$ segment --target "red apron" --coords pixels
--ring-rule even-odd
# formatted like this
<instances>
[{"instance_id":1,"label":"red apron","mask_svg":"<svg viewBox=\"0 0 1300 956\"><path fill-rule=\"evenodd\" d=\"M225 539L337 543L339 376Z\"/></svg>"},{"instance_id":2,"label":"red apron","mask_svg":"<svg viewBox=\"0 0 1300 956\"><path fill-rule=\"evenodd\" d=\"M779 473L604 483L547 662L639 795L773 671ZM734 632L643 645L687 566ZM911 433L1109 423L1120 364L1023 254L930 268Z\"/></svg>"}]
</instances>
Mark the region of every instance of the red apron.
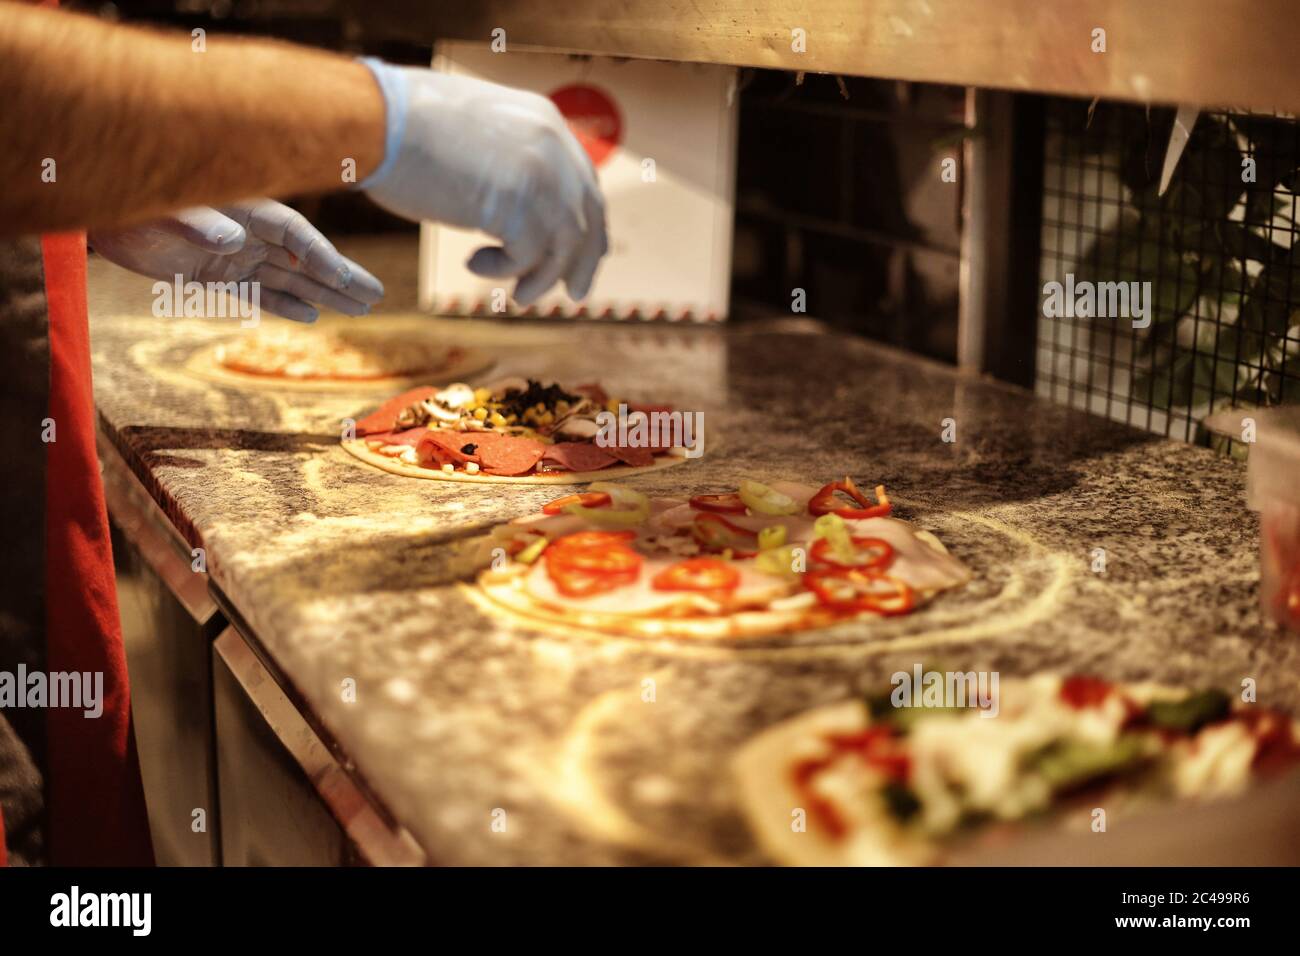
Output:
<instances>
[{"instance_id":1,"label":"red apron","mask_svg":"<svg viewBox=\"0 0 1300 956\"><path fill-rule=\"evenodd\" d=\"M108 524L96 450L86 293L86 246L84 233L45 236L39 244L39 263L30 262L36 244L20 240L0 248L0 307L27 333L26 358L48 356L48 394L34 398L30 393L42 382L6 376L7 402L31 413L43 397L46 404L42 445L20 448L21 467L0 466L33 492L26 499L44 498L44 519L5 515L28 533L10 546L29 567L17 570L33 576L25 592L0 591L9 629L0 639L0 671L19 663L52 673L103 673L102 715L92 719L73 706L2 712L15 730L0 741L17 737L27 750L8 762L17 785L0 786L7 803L23 816L19 833L5 833L13 862L44 862L55 865L151 865L153 860L142 788L132 738L126 663L119 621ZM39 774L40 794L21 793L24 779L30 787L32 766ZM39 341L43 311L47 340ZM43 628L34 611L43 602ZM37 474L43 452L43 490ZM24 615L35 623L21 627Z\"/></svg>"}]
</instances>

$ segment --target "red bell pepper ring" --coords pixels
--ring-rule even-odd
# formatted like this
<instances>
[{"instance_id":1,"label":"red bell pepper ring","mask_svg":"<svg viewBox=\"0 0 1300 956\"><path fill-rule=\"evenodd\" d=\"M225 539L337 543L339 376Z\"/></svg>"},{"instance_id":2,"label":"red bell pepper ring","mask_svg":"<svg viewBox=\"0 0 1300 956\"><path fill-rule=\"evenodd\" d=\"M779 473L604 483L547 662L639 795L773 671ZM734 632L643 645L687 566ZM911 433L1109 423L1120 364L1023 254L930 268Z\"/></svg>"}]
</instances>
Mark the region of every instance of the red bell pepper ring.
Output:
<instances>
[{"instance_id":1,"label":"red bell pepper ring","mask_svg":"<svg viewBox=\"0 0 1300 956\"><path fill-rule=\"evenodd\" d=\"M1111 683L1102 679L1086 675L1071 675L1064 680L1059 691L1060 699L1074 709L1084 709L1101 705L1115 688Z\"/></svg>"},{"instance_id":2,"label":"red bell pepper ring","mask_svg":"<svg viewBox=\"0 0 1300 956\"><path fill-rule=\"evenodd\" d=\"M833 550L829 539L820 538L813 542L809 555L814 564L840 568L867 570L877 569L882 570L891 563L895 553L893 547L888 542L878 538L858 536L851 536L850 540L861 556L861 552L867 552L864 560L846 563L840 560Z\"/></svg>"},{"instance_id":3,"label":"red bell pepper ring","mask_svg":"<svg viewBox=\"0 0 1300 956\"><path fill-rule=\"evenodd\" d=\"M911 760L896 740L892 729L882 725L875 725L853 734L835 734L822 738L829 747L829 754L798 761L791 770L791 779L803 805L832 838L840 838L848 832L848 823L841 817L838 807L812 786L815 777L838 761L847 753L854 754L866 764L877 769L889 780L904 783L910 778Z\"/></svg>"},{"instance_id":4,"label":"red bell pepper ring","mask_svg":"<svg viewBox=\"0 0 1300 956\"><path fill-rule=\"evenodd\" d=\"M644 562L642 556L625 545L616 544L584 549L557 549L553 547L545 551L549 564L563 566L573 570L602 574L621 574L638 572Z\"/></svg>"},{"instance_id":5,"label":"red bell pepper ring","mask_svg":"<svg viewBox=\"0 0 1300 956\"><path fill-rule=\"evenodd\" d=\"M861 757L863 761L881 771L890 779L904 783L909 778L911 761L906 751L902 749L892 728L885 725L873 725L855 733L830 735L827 741L836 752L852 752Z\"/></svg>"},{"instance_id":6,"label":"red bell pepper ring","mask_svg":"<svg viewBox=\"0 0 1300 956\"><path fill-rule=\"evenodd\" d=\"M696 515L691 532L706 550L717 552L731 551L734 557L741 558L753 557L758 553L757 544L758 533L736 525L720 514L707 512Z\"/></svg>"},{"instance_id":7,"label":"red bell pepper ring","mask_svg":"<svg viewBox=\"0 0 1300 956\"><path fill-rule=\"evenodd\" d=\"M590 508L603 507L611 504L611 496L604 492L589 492L569 495L550 502L543 506L542 513L549 515L561 514L568 505L575 504Z\"/></svg>"},{"instance_id":8,"label":"red bell pepper ring","mask_svg":"<svg viewBox=\"0 0 1300 956\"><path fill-rule=\"evenodd\" d=\"M874 571L865 571L854 568L827 567L808 570L804 576L804 583L816 596L820 604L830 610L843 613L869 612L885 616L907 614L915 608L915 594L906 583Z\"/></svg>"},{"instance_id":9,"label":"red bell pepper ring","mask_svg":"<svg viewBox=\"0 0 1300 956\"><path fill-rule=\"evenodd\" d=\"M690 507L696 510L715 513L744 515L748 509L737 492L725 494L699 495L690 498L689 503Z\"/></svg>"},{"instance_id":10,"label":"red bell pepper ring","mask_svg":"<svg viewBox=\"0 0 1300 956\"><path fill-rule=\"evenodd\" d=\"M546 566L548 575L560 593L569 597L586 597L608 592L635 583L638 572L598 572L586 571L548 560Z\"/></svg>"},{"instance_id":11,"label":"red bell pepper ring","mask_svg":"<svg viewBox=\"0 0 1300 956\"><path fill-rule=\"evenodd\" d=\"M611 531L585 531L566 535L556 539L549 547L548 552L559 550L582 550L617 544L623 544L636 538L636 532L630 529Z\"/></svg>"},{"instance_id":12,"label":"red bell pepper ring","mask_svg":"<svg viewBox=\"0 0 1300 956\"><path fill-rule=\"evenodd\" d=\"M818 516L831 513L847 519L862 519L888 516L892 511L892 505L885 493L883 485L877 486L876 491L879 502L873 505L865 495L856 487L851 478L846 476L842 481L832 482L822 487L809 501L808 509L811 514ZM841 505L834 499L837 491L846 494L861 506L857 508Z\"/></svg>"},{"instance_id":13,"label":"red bell pepper ring","mask_svg":"<svg viewBox=\"0 0 1300 956\"><path fill-rule=\"evenodd\" d=\"M547 547L544 556L548 575L560 593L570 597L584 597L607 592L634 583L639 575L643 564L642 556L627 546L626 542L636 537L633 531L598 532L581 532L560 538Z\"/></svg>"},{"instance_id":14,"label":"red bell pepper ring","mask_svg":"<svg viewBox=\"0 0 1300 956\"><path fill-rule=\"evenodd\" d=\"M655 590L670 591L723 592L733 590L739 585L740 575L736 568L726 562L711 558L692 558L669 566L654 576L650 584Z\"/></svg>"}]
</instances>

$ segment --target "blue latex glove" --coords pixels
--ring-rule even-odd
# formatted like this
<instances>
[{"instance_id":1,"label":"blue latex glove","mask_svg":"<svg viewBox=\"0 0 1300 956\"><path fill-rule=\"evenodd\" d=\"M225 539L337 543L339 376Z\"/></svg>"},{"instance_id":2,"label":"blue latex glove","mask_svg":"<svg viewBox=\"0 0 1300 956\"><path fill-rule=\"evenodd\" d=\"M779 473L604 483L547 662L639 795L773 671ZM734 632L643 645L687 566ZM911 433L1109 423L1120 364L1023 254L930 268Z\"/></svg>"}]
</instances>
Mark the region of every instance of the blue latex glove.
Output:
<instances>
[{"instance_id":1,"label":"blue latex glove","mask_svg":"<svg viewBox=\"0 0 1300 956\"><path fill-rule=\"evenodd\" d=\"M573 300L587 296L599 261L608 249L603 199L591 163L554 104L540 95L471 78L363 59L381 87L386 103L386 148L384 162L361 186L379 205L405 218L434 221L485 232L502 244L478 249L466 264L472 272L486 278L518 278L513 298L523 307L530 304L561 278Z\"/></svg>"},{"instance_id":2,"label":"blue latex glove","mask_svg":"<svg viewBox=\"0 0 1300 956\"><path fill-rule=\"evenodd\" d=\"M265 198L232 204L218 209L197 206L129 229L92 231L88 238L93 250L118 265L151 278L170 281L179 273L185 281L210 282L259 281L261 308L285 318L310 323L319 316L314 303L351 315L362 315L383 296L383 286L372 274L343 256L303 215L282 204Z\"/></svg>"}]
</instances>

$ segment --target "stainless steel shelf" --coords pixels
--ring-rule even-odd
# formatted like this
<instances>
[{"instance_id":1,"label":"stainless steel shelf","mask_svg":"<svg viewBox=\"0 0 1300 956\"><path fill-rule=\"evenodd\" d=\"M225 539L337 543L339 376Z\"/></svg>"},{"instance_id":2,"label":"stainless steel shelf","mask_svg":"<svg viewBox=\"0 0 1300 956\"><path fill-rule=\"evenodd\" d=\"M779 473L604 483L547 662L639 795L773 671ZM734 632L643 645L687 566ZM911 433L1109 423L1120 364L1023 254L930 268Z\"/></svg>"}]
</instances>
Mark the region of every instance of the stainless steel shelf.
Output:
<instances>
[{"instance_id":1,"label":"stainless steel shelf","mask_svg":"<svg viewBox=\"0 0 1300 956\"><path fill-rule=\"evenodd\" d=\"M619 0L568 0L564 3L540 3L535 0L492 0L463 4L432 3L427 0L393 0L377 5L351 0L358 20L369 30L423 43L439 37L489 41L497 28L506 30L507 49L544 48L561 51L835 73L1154 102L1178 102L1300 111L1300 21L1292 0L842 0ZM1106 30L1106 53L1092 51L1092 32ZM792 50L793 30L805 30L806 53Z\"/></svg>"}]
</instances>

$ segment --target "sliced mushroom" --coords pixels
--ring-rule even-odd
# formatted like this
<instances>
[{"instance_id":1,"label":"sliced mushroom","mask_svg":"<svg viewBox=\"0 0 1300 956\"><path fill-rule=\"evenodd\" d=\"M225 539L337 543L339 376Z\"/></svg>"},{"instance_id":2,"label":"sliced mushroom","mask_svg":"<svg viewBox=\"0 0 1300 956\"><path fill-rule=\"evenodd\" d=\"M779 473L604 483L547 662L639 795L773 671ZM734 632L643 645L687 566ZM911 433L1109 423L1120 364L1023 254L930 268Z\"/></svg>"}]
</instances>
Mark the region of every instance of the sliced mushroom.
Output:
<instances>
[{"instance_id":1,"label":"sliced mushroom","mask_svg":"<svg viewBox=\"0 0 1300 956\"><path fill-rule=\"evenodd\" d=\"M463 383L456 383L435 394L434 398L438 404L450 409L459 409L471 405L474 401L475 395L473 387Z\"/></svg>"},{"instance_id":2,"label":"sliced mushroom","mask_svg":"<svg viewBox=\"0 0 1300 956\"><path fill-rule=\"evenodd\" d=\"M395 423L398 428L411 428L427 424L430 419L430 411L424 402L418 402L401 410L396 417Z\"/></svg>"},{"instance_id":3,"label":"sliced mushroom","mask_svg":"<svg viewBox=\"0 0 1300 956\"><path fill-rule=\"evenodd\" d=\"M446 407L434 399L430 399L419 404L427 412L430 417L442 422L449 423L459 420L462 414L460 410Z\"/></svg>"},{"instance_id":4,"label":"sliced mushroom","mask_svg":"<svg viewBox=\"0 0 1300 956\"><path fill-rule=\"evenodd\" d=\"M599 427L594 420L579 416L569 416L555 428L553 433L566 438L581 440L592 438L598 433Z\"/></svg>"}]
</instances>

